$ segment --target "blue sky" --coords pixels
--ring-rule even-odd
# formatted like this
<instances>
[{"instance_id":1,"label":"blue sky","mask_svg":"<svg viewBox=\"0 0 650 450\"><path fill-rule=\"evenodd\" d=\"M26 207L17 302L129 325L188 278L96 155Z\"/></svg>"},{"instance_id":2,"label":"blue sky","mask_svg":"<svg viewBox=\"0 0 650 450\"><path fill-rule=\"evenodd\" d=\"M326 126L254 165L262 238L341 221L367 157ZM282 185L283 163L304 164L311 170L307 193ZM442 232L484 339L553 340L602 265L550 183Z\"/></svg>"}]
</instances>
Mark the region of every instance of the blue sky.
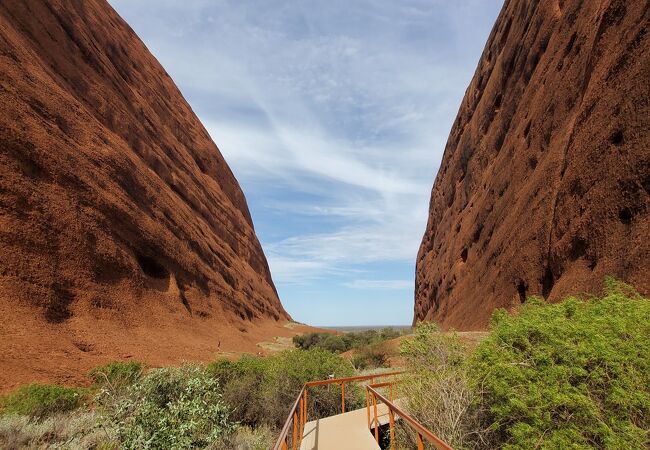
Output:
<instances>
[{"instance_id":1,"label":"blue sky","mask_svg":"<svg viewBox=\"0 0 650 450\"><path fill-rule=\"evenodd\" d=\"M413 316L414 267L417 251L425 228L430 192L451 126L493 24L502 5L502 0L256 0L110 0L111 4L132 27L167 70L214 139L243 188L282 303L295 320L315 325L357 325L410 324Z\"/></svg>"}]
</instances>

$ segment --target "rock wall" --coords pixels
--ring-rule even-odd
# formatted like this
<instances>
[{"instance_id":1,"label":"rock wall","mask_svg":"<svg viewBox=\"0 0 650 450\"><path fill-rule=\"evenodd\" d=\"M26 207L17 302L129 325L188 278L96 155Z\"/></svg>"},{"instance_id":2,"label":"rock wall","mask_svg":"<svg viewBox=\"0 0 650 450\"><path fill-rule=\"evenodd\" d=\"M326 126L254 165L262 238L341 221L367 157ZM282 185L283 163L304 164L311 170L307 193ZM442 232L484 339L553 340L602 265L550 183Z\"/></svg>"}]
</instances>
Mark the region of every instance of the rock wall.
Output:
<instances>
[{"instance_id":1,"label":"rock wall","mask_svg":"<svg viewBox=\"0 0 650 450\"><path fill-rule=\"evenodd\" d=\"M452 128L431 196L429 220L417 259L414 320L434 320L446 327L469 329L485 327L495 307L513 307L535 294L554 302L569 294L599 293L605 276L611 275L628 282L647 295L650 291L650 96L650 2L643 0L557 0L541 1L507 0L496 22Z\"/></svg>"},{"instance_id":2,"label":"rock wall","mask_svg":"<svg viewBox=\"0 0 650 450\"><path fill-rule=\"evenodd\" d=\"M158 331L167 326L168 344L179 336L174 324L186 321L185 333L197 327L217 330L231 323L243 330L250 321L289 319L277 296L263 251L257 239L243 193L220 152L167 73L130 28L104 0L3 0L0 4L0 292L0 306L3 324L36 322L39 333L63 340L76 336L84 349L99 348L101 338L94 335L101 322L112 321L121 324L120 333L137 326ZM25 329L23 334L12 336L15 350L30 346L31 330ZM156 350L155 341L140 350Z\"/></svg>"}]
</instances>

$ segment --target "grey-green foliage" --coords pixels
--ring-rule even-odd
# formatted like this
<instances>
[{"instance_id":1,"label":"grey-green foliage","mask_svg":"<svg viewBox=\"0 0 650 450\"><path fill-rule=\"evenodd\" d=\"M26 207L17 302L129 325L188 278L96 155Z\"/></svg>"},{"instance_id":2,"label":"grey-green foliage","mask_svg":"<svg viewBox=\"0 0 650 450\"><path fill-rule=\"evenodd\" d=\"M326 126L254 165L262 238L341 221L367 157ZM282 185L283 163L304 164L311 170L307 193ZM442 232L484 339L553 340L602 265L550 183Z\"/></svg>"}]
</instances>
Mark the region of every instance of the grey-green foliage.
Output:
<instances>
[{"instance_id":1,"label":"grey-green foliage","mask_svg":"<svg viewBox=\"0 0 650 450\"><path fill-rule=\"evenodd\" d=\"M135 382L142 375L143 369L143 364L139 362L135 361L124 362L120 361L115 361L94 368L87 374L97 386L105 386L110 387L114 390L118 390Z\"/></svg>"},{"instance_id":2,"label":"grey-green foliage","mask_svg":"<svg viewBox=\"0 0 650 450\"><path fill-rule=\"evenodd\" d=\"M105 412L115 424L123 448L136 449L181 449L203 447L220 440L235 428L230 419L230 409L225 405L217 380L198 367L186 366L179 368L154 369L131 385L124 394L115 399L113 404L106 404L107 397L101 394L97 397L104 402Z\"/></svg>"},{"instance_id":3,"label":"grey-green foliage","mask_svg":"<svg viewBox=\"0 0 650 450\"><path fill-rule=\"evenodd\" d=\"M223 385L224 399L233 409L233 417L237 422L254 427L265 425L272 427L281 427L305 382L326 379L331 376L339 378L353 375L354 369L348 361L335 354L319 348L314 348L309 350L295 350L282 352L276 355L262 358L250 356L245 356L237 361L220 360L208 366L208 370ZM341 394L339 385L313 388L309 393L309 413L311 418L328 416L339 413L341 408ZM359 391L353 386L346 386L346 401L349 408L357 407L362 404Z\"/></svg>"},{"instance_id":4,"label":"grey-green foliage","mask_svg":"<svg viewBox=\"0 0 650 450\"><path fill-rule=\"evenodd\" d=\"M477 408L478 390L473 388L466 363L467 351L456 333L442 333L434 323L422 323L416 328L414 337L403 341L400 348L400 353L405 359L408 371L399 387L400 393L407 405L408 410L427 428L454 448L458 450L491 448L487 441L488 436L481 422L481 411ZM415 448L414 434L407 425L398 430L398 443L401 448Z\"/></svg>"},{"instance_id":5,"label":"grey-green foliage","mask_svg":"<svg viewBox=\"0 0 650 450\"><path fill-rule=\"evenodd\" d=\"M361 348L367 346L375 345L388 340L396 338L402 335L404 331L390 327L386 327L378 331L373 329L359 332L350 332L342 334L323 333L319 332L293 336L293 342L296 347L305 350L313 348L321 348L336 353L344 352L354 348Z\"/></svg>"}]
</instances>

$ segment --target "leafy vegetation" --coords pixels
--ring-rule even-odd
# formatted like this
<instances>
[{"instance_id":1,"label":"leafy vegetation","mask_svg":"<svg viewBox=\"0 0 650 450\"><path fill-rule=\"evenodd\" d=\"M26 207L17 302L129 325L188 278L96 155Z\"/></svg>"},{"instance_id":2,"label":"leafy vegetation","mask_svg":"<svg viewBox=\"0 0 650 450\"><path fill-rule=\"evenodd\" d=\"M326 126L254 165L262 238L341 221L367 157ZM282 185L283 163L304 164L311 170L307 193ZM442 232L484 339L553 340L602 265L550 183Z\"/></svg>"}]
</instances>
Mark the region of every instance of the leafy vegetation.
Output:
<instances>
[{"instance_id":1,"label":"leafy vegetation","mask_svg":"<svg viewBox=\"0 0 650 450\"><path fill-rule=\"evenodd\" d=\"M286 351L277 355L263 358L248 356L244 356L237 361L220 360L208 366L208 371L222 384L224 401L233 407L232 418L241 424L256 427L263 425L271 427L280 427L284 422L289 411L305 382L331 377L342 377L354 375L354 370L351 364L337 355L319 348L304 351ZM340 412L340 390L323 387L310 390L310 416L315 417L323 417ZM361 392L352 388L346 391L346 402L350 405L361 405Z\"/></svg>"},{"instance_id":2,"label":"leafy vegetation","mask_svg":"<svg viewBox=\"0 0 650 450\"><path fill-rule=\"evenodd\" d=\"M375 369L375 368L386 367L388 364L388 352L383 343L379 343L358 348L351 360L353 366L358 370Z\"/></svg>"},{"instance_id":3,"label":"leafy vegetation","mask_svg":"<svg viewBox=\"0 0 650 450\"><path fill-rule=\"evenodd\" d=\"M73 410L78 407L83 403L85 391L79 388L72 388L54 385L35 384L32 384L21 387L16 391L0 399L0 405L2 414L7 415L23 415L38 418L42 418L52 414Z\"/></svg>"},{"instance_id":4,"label":"leafy vegetation","mask_svg":"<svg viewBox=\"0 0 650 450\"><path fill-rule=\"evenodd\" d=\"M642 298L626 285L609 279L606 296L586 301L571 298L559 304L548 305L539 299L529 299L518 315L509 315L501 310L494 315L491 335L480 345L470 361L470 372L481 391L481 404L488 412L487 418L496 437L507 449L521 449L539 446L546 448L647 448L650 421L650 301Z\"/></svg>"},{"instance_id":5,"label":"leafy vegetation","mask_svg":"<svg viewBox=\"0 0 650 450\"><path fill-rule=\"evenodd\" d=\"M79 408L73 411L68 411L37 419L22 415L5 415L0 418L0 446L3 450L48 449L81 449L114 450L120 449L115 430L101 421L94 412Z\"/></svg>"},{"instance_id":6,"label":"leafy vegetation","mask_svg":"<svg viewBox=\"0 0 650 450\"><path fill-rule=\"evenodd\" d=\"M404 383L400 384L401 397L406 399L409 411L426 427L456 449L491 448L487 445L487 433L482 431L481 416L475 404L478 396L477 392L473 387L467 369L467 350L455 333L441 333L434 323L423 323L416 328L414 338L402 341L400 352L406 361L408 371L404 378ZM401 448L417 448L413 432L406 424L398 435Z\"/></svg>"},{"instance_id":7,"label":"leafy vegetation","mask_svg":"<svg viewBox=\"0 0 650 450\"><path fill-rule=\"evenodd\" d=\"M301 335L294 336L293 339L294 344L297 348L305 350L313 348L320 348L331 352L338 353L345 352L354 348L360 348L378 344L387 340L393 339L403 335L402 331L391 327L387 327L379 331L373 329L359 332L349 332L344 334L338 335L330 333L308 333Z\"/></svg>"},{"instance_id":8,"label":"leafy vegetation","mask_svg":"<svg viewBox=\"0 0 650 450\"><path fill-rule=\"evenodd\" d=\"M490 335L468 356L456 336L439 333L430 325L419 326L415 340L404 342L402 349L412 372L405 386L412 412L457 449L470 448L541 449L572 448L644 449L649 446L650 409L650 302L622 283L608 280L606 296L585 301L574 298L550 305L537 298L530 298L515 315L502 310L494 313Z\"/></svg>"},{"instance_id":9,"label":"leafy vegetation","mask_svg":"<svg viewBox=\"0 0 650 450\"><path fill-rule=\"evenodd\" d=\"M139 362L134 361L122 362L118 361L99 366L91 370L88 375L92 379L96 385L103 386L109 386L114 389L130 385L139 379L143 371L143 365Z\"/></svg>"},{"instance_id":10,"label":"leafy vegetation","mask_svg":"<svg viewBox=\"0 0 650 450\"><path fill-rule=\"evenodd\" d=\"M230 407L224 403L218 381L201 368L192 366L178 368L155 369L133 383L127 390L125 395L104 406L109 421L115 425L122 448L137 449L182 448L204 447L213 442L218 441L233 431L234 425L230 418Z\"/></svg>"},{"instance_id":11,"label":"leafy vegetation","mask_svg":"<svg viewBox=\"0 0 650 450\"><path fill-rule=\"evenodd\" d=\"M410 413L458 450L469 449L505 448L510 450L534 448L546 449L565 448L642 449L650 447L650 300L641 297L628 286L609 279L605 296L584 300L573 298L551 305L532 297L513 315L501 310L494 313L489 336L472 351L465 347L456 333L442 333L432 324L419 324L413 338L403 340L400 350L408 369L400 393ZM314 336L296 341L307 349L286 351L270 357L245 356L236 361L219 360L205 367L191 366L143 371L141 363L114 362L94 369L88 374L95 384L88 390L48 385L27 385L0 399L0 449L59 447L110 449L125 448L168 448L261 449L270 447L305 381L355 375L355 370L385 364L384 339L390 333L365 332L351 338L357 347L351 363L330 350L338 346ZM309 391L310 418L336 415L340 410L340 387L335 385L315 387ZM363 407L363 389L347 385L345 402L349 409ZM404 423L398 425L398 447L414 449L413 433Z\"/></svg>"},{"instance_id":12,"label":"leafy vegetation","mask_svg":"<svg viewBox=\"0 0 650 450\"><path fill-rule=\"evenodd\" d=\"M187 366L176 368L152 369L145 373L140 362L115 362L98 367L88 373L94 384L87 390L38 385L26 386L2 399L2 416L0 420L0 448L34 448L72 445L82 448L125 449L200 448L266 449L272 444L294 401L306 381L354 375L354 369L348 361L333 353L319 348L302 351L286 351L270 357L245 356L236 361L220 360L205 367ZM310 392L310 417L322 417L338 413L340 409L340 391L338 386L313 388ZM349 407L361 407L362 399L360 388L349 387L346 391L346 402ZM93 408L78 408L86 398Z\"/></svg>"}]
</instances>

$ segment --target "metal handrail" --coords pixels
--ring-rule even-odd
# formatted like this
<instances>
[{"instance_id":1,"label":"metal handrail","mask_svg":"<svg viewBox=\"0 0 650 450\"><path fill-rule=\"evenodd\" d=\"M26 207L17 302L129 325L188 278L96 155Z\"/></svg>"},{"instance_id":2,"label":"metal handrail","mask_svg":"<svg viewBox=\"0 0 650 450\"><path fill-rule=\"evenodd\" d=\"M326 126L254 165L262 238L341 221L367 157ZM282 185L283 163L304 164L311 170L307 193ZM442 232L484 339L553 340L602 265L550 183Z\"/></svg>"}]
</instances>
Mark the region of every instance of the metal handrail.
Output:
<instances>
[{"instance_id":1,"label":"metal handrail","mask_svg":"<svg viewBox=\"0 0 650 450\"><path fill-rule=\"evenodd\" d=\"M301 435L304 427L304 422L306 422L306 416L303 422L304 412L303 402L306 402L306 387L303 387L300 392L297 398L281 431L280 436L274 447L274 450L287 450L287 446L286 439L288 435L290 425L293 420L294 427L293 446L294 450L296 449L296 443L298 442L296 438L297 430L297 426L299 423ZM296 417L298 407L300 407L300 421L296 422Z\"/></svg>"},{"instance_id":2,"label":"metal handrail","mask_svg":"<svg viewBox=\"0 0 650 450\"><path fill-rule=\"evenodd\" d=\"M288 415L280 434L272 450L288 450L288 445L287 441L291 425L293 422L293 435L292 446L293 450L299 448L303 438L305 424L307 423L308 408L307 410L308 389L311 387L334 384L339 384L341 387L341 397L342 413L345 413L345 383L369 380L374 384L374 379L379 378L403 374L403 371L397 371L375 374L363 375L339 378L334 378L323 380L312 381L305 383Z\"/></svg>"},{"instance_id":3,"label":"metal handrail","mask_svg":"<svg viewBox=\"0 0 650 450\"><path fill-rule=\"evenodd\" d=\"M384 387L392 384L390 383L379 383L366 386L367 392L372 396L373 402L375 431L374 432L377 443L379 442L379 426L377 408L377 399L386 404L389 410L390 436L390 441L391 449L394 449L395 443L394 425L395 419L395 415L407 422L415 431L418 450L424 450L424 445L423 438L432 443L437 450L453 450L453 448L435 435L416 420L376 390L375 388ZM371 429L370 420L370 403L367 397L368 419L368 425Z\"/></svg>"}]
</instances>

